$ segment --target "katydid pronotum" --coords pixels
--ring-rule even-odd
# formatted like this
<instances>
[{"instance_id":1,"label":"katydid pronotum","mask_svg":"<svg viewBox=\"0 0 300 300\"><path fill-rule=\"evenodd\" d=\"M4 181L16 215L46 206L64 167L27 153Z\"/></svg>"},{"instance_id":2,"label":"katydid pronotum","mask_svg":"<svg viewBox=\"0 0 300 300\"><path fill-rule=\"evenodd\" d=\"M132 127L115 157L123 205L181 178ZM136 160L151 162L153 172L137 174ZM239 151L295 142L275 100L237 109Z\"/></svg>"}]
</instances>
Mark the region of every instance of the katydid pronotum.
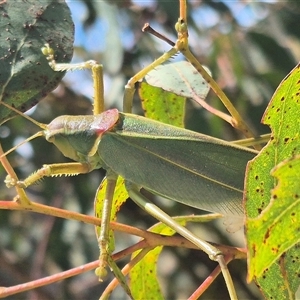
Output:
<instances>
[{"instance_id":1,"label":"katydid pronotum","mask_svg":"<svg viewBox=\"0 0 300 300\"><path fill-rule=\"evenodd\" d=\"M201 240L185 228L176 223L173 219L153 205L143 196L139 192L141 187L153 193L194 207L243 219L242 197L244 172L247 162L256 155L256 151L225 142L211 137L183 129L178 128L131 114L121 113L114 109L99 113L104 105L96 103L95 108L96 115L90 116L61 116L55 119L48 125L36 123L44 130L34 136L44 136L46 140L53 143L65 156L78 162L73 163L46 165L23 181L18 181L8 177L6 181L8 186L27 187L45 176L70 175L89 172L96 168L103 168L107 170L108 185L108 193L105 201L110 202L112 197L117 175L125 177L128 193L133 200L156 218L165 223L209 254L211 258L220 262L222 255L218 249ZM107 248L108 230L107 215L103 217L102 230L99 241L100 245L102 265L98 273L102 275L109 252ZM84 66L92 66L95 80L99 83L99 66L90 62ZM53 60L53 50L47 46L44 50L48 56L49 60ZM99 88L95 88L95 96L104 101Z\"/></svg>"}]
</instances>

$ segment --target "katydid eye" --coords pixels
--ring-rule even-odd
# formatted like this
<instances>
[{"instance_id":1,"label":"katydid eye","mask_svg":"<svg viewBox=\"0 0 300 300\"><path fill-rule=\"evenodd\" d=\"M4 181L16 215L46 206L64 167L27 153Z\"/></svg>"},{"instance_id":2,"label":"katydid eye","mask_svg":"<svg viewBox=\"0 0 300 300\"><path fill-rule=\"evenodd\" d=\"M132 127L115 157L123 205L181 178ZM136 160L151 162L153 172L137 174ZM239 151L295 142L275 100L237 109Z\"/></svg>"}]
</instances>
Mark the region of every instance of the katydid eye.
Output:
<instances>
[{"instance_id":1,"label":"katydid eye","mask_svg":"<svg viewBox=\"0 0 300 300\"><path fill-rule=\"evenodd\" d=\"M66 117L64 116L60 116L56 118L51 122L49 124L47 127L50 132L62 131L60 130L64 129L66 121Z\"/></svg>"},{"instance_id":2,"label":"katydid eye","mask_svg":"<svg viewBox=\"0 0 300 300\"><path fill-rule=\"evenodd\" d=\"M61 116L56 118L51 122L49 124L44 132L44 137L45 135L46 140L53 143L55 140L55 136L60 134L64 134L65 122L65 116Z\"/></svg>"}]
</instances>

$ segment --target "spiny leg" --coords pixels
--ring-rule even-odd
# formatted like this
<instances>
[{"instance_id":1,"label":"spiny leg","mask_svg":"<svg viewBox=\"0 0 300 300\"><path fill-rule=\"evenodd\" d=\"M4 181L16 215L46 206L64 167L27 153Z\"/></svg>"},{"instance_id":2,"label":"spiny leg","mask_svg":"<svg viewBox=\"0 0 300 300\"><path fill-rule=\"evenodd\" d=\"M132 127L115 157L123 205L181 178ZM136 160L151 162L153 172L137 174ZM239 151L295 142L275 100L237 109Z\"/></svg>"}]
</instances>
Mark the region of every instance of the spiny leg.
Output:
<instances>
[{"instance_id":1,"label":"spiny leg","mask_svg":"<svg viewBox=\"0 0 300 300\"><path fill-rule=\"evenodd\" d=\"M87 173L91 171L90 165L86 163L61 163L59 164L55 164L45 165L34 173L29 176L24 180L16 180L9 175L8 174L4 182L8 188L15 186L22 188L26 188L31 185L39 181L44 177L52 177L65 175L66 176L72 176Z\"/></svg>"},{"instance_id":2,"label":"spiny leg","mask_svg":"<svg viewBox=\"0 0 300 300\"><path fill-rule=\"evenodd\" d=\"M109 264L117 278L124 287L125 283L125 279L120 277L120 270L116 270L117 266L111 261L111 253L113 249L109 249L109 226L112 207L113 196L117 178L117 174L107 171L107 182L106 193L103 205L103 212L101 218L101 228L99 238L100 258L99 266L96 270L96 273L100 280L107 274L106 267ZM94 115L101 114L104 110L104 96L103 73L103 66L92 60L86 62L75 64L63 64L55 62L54 51L47 43L42 49L43 53L49 62L49 64L54 71L71 71L87 69L91 69L92 73L94 89ZM39 173L43 174L48 171L41 169ZM129 291L128 286L125 290Z\"/></svg>"},{"instance_id":3,"label":"spiny leg","mask_svg":"<svg viewBox=\"0 0 300 300\"><path fill-rule=\"evenodd\" d=\"M126 113L131 113L132 109L133 96L135 91L135 84L139 81L143 79L149 72L158 66L162 64L182 50L180 49L187 47L187 38L183 39L182 36L182 32L177 28L179 28L176 22L175 29L176 29L178 34L178 38L174 45L170 50L163 54L157 59L149 65L144 68L139 72L132 77L128 82L125 87L125 89L123 101L123 111Z\"/></svg>"},{"instance_id":4,"label":"spiny leg","mask_svg":"<svg viewBox=\"0 0 300 300\"><path fill-rule=\"evenodd\" d=\"M255 137L254 133L242 118L229 99L214 80L198 61L189 49L188 40L188 30L186 14L186 1L180 1L180 16L175 26L178 36L177 40L174 46L151 64L143 69L130 79L125 87L125 90L123 102L123 112L131 112L133 95L135 91L135 83L143 79L146 75L149 72L159 65L163 63L177 53L180 51L202 76L222 102L229 112L231 116L229 120L232 126L240 130L249 138ZM147 30L151 33L170 44L174 44L153 30ZM258 145L254 146L258 151L262 148ZM227 116L224 120L228 120ZM149 26L145 27L149 29Z\"/></svg>"},{"instance_id":5,"label":"spiny leg","mask_svg":"<svg viewBox=\"0 0 300 300\"><path fill-rule=\"evenodd\" d=\"M94 273L99 277L99 281L103 280L107 273L106 267L109 266L116 279L131 299L133 299L124 274L123 274L112 257L112 253L114 250L114 241L113 232L110 228L110 221L115 219L118 209L112 205L120 206L120 201L123 202L128 198L127 192L123 188L122 179L118 180L118 176L109 170L107 172L107 177L102 182L96 194L95 203L95 215L97 216L101 215L101 225L100 229L96 228L96 234L98 238L98 242L100 251L99 260L99 264ZM125 196L124 201L119 199Z\"/></svg>"},{"instance_id":6,"label":"spiny leg","mask_svg":"<svg viewBox=\"0 0 300 300\"><path fill-rule=\"evenodd\" d=\"M104 95L103 72L103 66L95 61L91 60L84 62L76 64L71 64L57 63L55 60L55 51L51 48L50 48L49 44L44 44L46 45L42 48L42 52L46 57L49 62L50 67L55 71L73 71L78 70L91 69L92 73L94 88L94 115L101 114L104 110Z\"/></svg>"},{"instance_id":7,"label":"spiny leg","mask_svg":"<svg viewBox=\"0 0 300 300\"><path fill-rule=\"evenodd\" d=\"M7 173L10 178L14 178L15 182L17 180L17 176L14 170L4 154L4 152L0 142L0 161L3 167L6 171ZM20 188L16 186L16 190L18 195L18 199L17 199L22 206L24 207L32 205L30 200L27 196L24 190L25 189Z\"/></svg>"},{"instance_id":8,"label":"spiny leg","mask_svg":"<svg viewBox=\"0 0 300 300\"><path fill-rule=\"evenodd\" d=\"M132 111L132 105L133 97L135 90L135 84L146 76L146 74L169 59L177 53L178 51L175 45L172 49L165 53L160 57L157 59L152 63L143 69L131 78L128 82L125 87L123 102L123 111L126 113L131 113Z\"/></svg>"},{"instance_id":9,"label":"spiny leg","mask_svg":"<svg viewBox=\"0 0 300 300\"><path fill-rule=\"evenodd\" d=\"M103 74L103 70L102 65L99 65L96 61L90 60L86 62L75 64L66 64L56 63L54 55L54 50L47 44L44 45L46 46L41 49L43 53L46 57L49 62L49 64L54 71L71 71L87 69L91 69L92 73L94 89L94 115L99 114L104 111L104 95ZM112 250L113 249L109 249L109 225L114 191L116 183L117 175L112 173L111 176L107 176L107 184L105 198L103 201L103 210L101 220L101 229L98 241L100 250L99 266L95 271L100 280L105 277L107 273L106 269L108 262L108 258ZM39 173L44 174L46 170L41 169ZM35 175L34 173L32 177Z\"/></svg>"},{"instance_id":10,"label":"spiny leg","mask_svg":"<svg viewBox=\"0 0 300 300\"><path fill-rule=\"evenodd\" d=\"M229 99L215 81L208 73L198 61L192 53L189 48L188 41L188 29L186 15L186 6L181 7L181 16L175 26L178 33L178 49L195 68L202 76L210 86L215 93L219 98L232 116L232 125L236 128L240 130L244 133L246 137L253 137L255 136L249 127L244 121ZM180 2L186 2L185 0Z\"/></svg>"},{"instance_id":11,"label":"spiny leg","mask_svg":"<svg viewBox=\"0 0 300 300\"><path fill-rule=\"evenodd\" d=\"M109 170L108 170L106 178L102 182L96 194L95 203L95 217L101 217L101 228L96 227L96 233L100 250L99 261L99 267L96 268L95 272L101 282L107 273L106 267L109 266L119 283L127 294L132 298L125 276L114 261L111 254L114 249L114 241L113 232L110 228L110 221L115 220L118 209L121 205L128 197L127 191L125 189L124 184L124 180Z\"/></svg>"}]
</instances>

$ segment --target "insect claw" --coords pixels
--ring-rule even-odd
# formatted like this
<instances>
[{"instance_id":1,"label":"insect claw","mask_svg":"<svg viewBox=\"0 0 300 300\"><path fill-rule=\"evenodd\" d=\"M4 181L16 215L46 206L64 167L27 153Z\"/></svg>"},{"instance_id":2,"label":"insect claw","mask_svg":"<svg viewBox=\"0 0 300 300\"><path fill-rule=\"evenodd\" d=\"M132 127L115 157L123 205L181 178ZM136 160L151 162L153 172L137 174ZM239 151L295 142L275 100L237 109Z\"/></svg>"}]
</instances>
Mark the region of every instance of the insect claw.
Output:
<instances>
[{"instance_id":1,"label":"insect claw","mask_svg":"<svg viewBox=\"0 0 300 300\"><path fill-rule=\"evenodd\" d=\"M45 44L41 49L42 52L48 61L49 62L49 66L55 71L61 71L59 72L68 71L73 71L78 70L91 69L95 66L99 66L99 65L95 60L91 60L81 63L75 64L71 64L65 63L67 64L61 63L57 63L55 59L55 53L54 49L49 46L49 44Z\"/></svg>"},{"instance_id":2,"label":"insect claw","mask_svg":"<svg viewBox=\"0 0 300 300\"><path fill-rule=\"evenodd\" d=\"M4 181L5 185L6 183L7 188L11 188L15 186L16 186L17 182L18 181L14 178L13 178L9 175L7 175Z\"/></svg>"},{"instance_id":3,"label":"insect claw","mask_svg":"<svg viewBox=\"0 0 300 300\"><path fill-rule=\"evenodd\" d=\"M9 175L7 175L4 181L5 185L6 183L7 188L11 188L17 186L21 188L26 188L26 186L24 182L22 181L20 181L15 178L13 178Z\"/></svg>"}]
</instances>

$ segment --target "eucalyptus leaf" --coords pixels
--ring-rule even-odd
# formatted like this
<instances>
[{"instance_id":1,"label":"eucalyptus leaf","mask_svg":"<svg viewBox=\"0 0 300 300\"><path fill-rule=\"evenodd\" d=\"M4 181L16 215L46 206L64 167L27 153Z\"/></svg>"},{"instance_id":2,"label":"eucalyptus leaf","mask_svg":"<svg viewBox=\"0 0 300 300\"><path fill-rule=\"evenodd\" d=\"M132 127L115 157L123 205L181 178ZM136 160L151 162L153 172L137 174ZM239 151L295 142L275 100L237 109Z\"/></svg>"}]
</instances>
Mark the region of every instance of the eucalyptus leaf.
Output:
<instances>
[{"instance_id":1,"label":"eucalyptus leaf","mask_svg":"<svg viewBox=\"0 0 300 300\"><path fill-rule=\"evenodd\" d=\"M157 262L163 248L162 246L158 246L152 250L131 270L129 274L130 278L130 285L132 293L135 299L164 299L161 291L157 276ZM160 234L168 236L174 235L175 231L162 223L158 223L148 230L149 231ZM183 220L179 221L179 223L184 226L187 223ZM132 254L132 259L140 252L138 251Z\"/></svg>"},{"instance_id":2,"label":"eucalyptus leaf","mask_svg":"<svg viewBox=\"0 0 300 300\"><path fill-rule=\"evenodd\" d=\"M263 118L263 123L269 125L272 130L271 139L264 149L248 165L246 180L246 211L248 218L246 225L249 254L248 262L249 268L249 279L255 278L260 286L270 286L276 284L273 297L277 299L285 299L287 295L294 294L300 283L298 274L291 286L288 280L291 274L298 273L298 264L295 264L295 260L300 254L296 245L299 241L299 234L294 234L299 231L299 221L297 215L293 216L295 211L299 211L300 207L295 198L299 191L299 181L292 182L297 178L285 177L293 175L279 175L277 169L281 166L282 162L292 158L300 153L299 131L300 127L300 69L298 64L280 84L269 104ZM282 193L282 184L290 180L289 191ZM282 177L282 182L278 182L273 176ZM273 263L279 267L272 267ZM298 254L295 257L295 250Z\"/></svg>"},{"instance_id":3,"label":"eucalyptus leaf","mask_svg":"<svg viewBox=\"0 0 300 300\"><path fill-rule=\"evenodd\" d=\"M112 221L116 221L117 217L117 213L122 205L128 198L128 193L125 187L124 180L123 178L119 176L117 182L116 187L114 192L112 209L111 214L110 220ZM107 180L108 179L104 178L99 187L96 193L94 204L94 208L95 216L100 219L102 217L103 213L103 206L107 184ZM110 237L109 241L110 245L110 250L113 251L115 247L114 242L114 238L113 233L114 232L110 231ZM101 227L99 226L95 226L95 230L97 239L98 240L100 236Z\"/></svg>"},{"instance_id":4,"label":"eucalyptus leaf","mask_svg":"<svg viewBox=\"0 0 300 300\"><path fill-rule=\"evenodd\" d=\"M30 0L17 2L12 1L8 1L0 5L0 86L0 100L9 104L22 111L26 111L37 103L57 86L64 74L59 72L54 72L50 67L46 58L41 52L41 48L47 43L55 50L56 59L60 62L69 62L71 58L73 50L74 29L70 11L67 5L64 1L49 0ZM15 114L2 105L0 108L0 123L4 122Z\"/></svg>"},{"instance_id":5,"label":"eucalyptus leaf","mask_svg":"<svg viewBox=\"0 0 300 300\"><path fill-rule=\"evenodd\" d=\"M162 89L184 97L189 98L195 99L195 95L201 99L205 99L208 93L210 88L208 84L204 79L189 62L185 61L181 61L173 63L158 66L153 70L148 73L145 78L148 83L154 86L162 88ZM210 75L210 71L206 68L205 69Z\"/></svg>"},{"instance_id":6,"label":"eucalyptus leaf","mask_svg":"<svg viewBox=\"0 0 300 300\"><path fill-rule=\"evenodd\" d=\"M164 90L160 88L150 85L146 82L142 82L139 89L139 93L142 103L143 110L146 117L152 119L168 124L173 125L179 127L184 127L185 108L186 100L184 97L175 94Z\"/></svg>"}]
</instances>

